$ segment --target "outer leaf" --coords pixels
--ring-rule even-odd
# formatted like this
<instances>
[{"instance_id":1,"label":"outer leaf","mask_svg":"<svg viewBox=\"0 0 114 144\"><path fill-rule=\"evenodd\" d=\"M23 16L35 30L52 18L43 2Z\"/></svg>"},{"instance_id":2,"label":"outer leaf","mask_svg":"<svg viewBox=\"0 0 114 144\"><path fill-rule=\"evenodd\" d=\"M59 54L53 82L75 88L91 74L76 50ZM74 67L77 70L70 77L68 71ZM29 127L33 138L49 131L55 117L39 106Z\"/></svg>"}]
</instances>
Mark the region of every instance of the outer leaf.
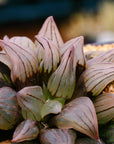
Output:
<instances>
[{"instance_id":1,"label":"outer leaf","mask_svg":"<svg viewBox=\"0 0 114 144\"><path fill-rule=\"evenodd\" d=\"M88 67L82 74L80 77L77 90L79 92L77 92L78 94L81 93L81 95L86 92L91 92L93 96L97 96L98 95L103 91L106 86L114 81L114 64L112 63L96 63L98 64L93 64L89 66Z\"/></svg>"},{"instance_id":2,"label":"outer leaf","mask_svg":"<svg viewBox=\"0 0 114 144\"><path fill-rule=\"evenodd\" d=\"M72 128L76 130L89 136L94 139L99 139L98 128L97 118L95 110L93 104L89 98L87 97L81 97L77 98L66 105L62 112L57 116L55 118L53 122L55 122L55 124L58 128L67 129Z\"/></svg>"},{"instance_id":3,"label":"outer leaf","mask_svg":"<svg viewBox=\"0 0 114 144\"><path fill-rule=\"evenodd\" d=\"M32 85L37 83L38 79L38 64L37 57L32 49L28 48L28 49L17 44L16 43L2 40L0 40L0 46L2 47L9 57L12 63L11 76L12 81L18 89L20 89L26 85Z\"/></svg>"},{"instance_id":4,"label":"outer leaf","mask_svg":"<svg viewBox=\"0 0 114 144\"><path fill-rule=\"evenodd\" d=\"M37 126L36 127L36 122L30 119L29 119L25 121L24 121L19 124L14 132L12 142L20 142L28 140L33 140L34 139L38 136L39 132L39 130Z\"/></svg>"},{"instance_id":5,"label":"outer leaf","mask_svg":"<svg viewBox=\"0 0 114 144\"><path fill-rule=\"evenodd\" d=\"M16 92L12 89L8 87L2 87L4 88L0 88L0 129L7 130L13 128L18 121L19 119L19 112L18 105L16 97Z\"/></svg>"},{"instance_id":6,"label":"outer leaf","mask_svg":"<svg viewBox=\"0 0 114 144\"><path fill-rule=\"evenodd\" d=\"M111 49L111 50L104 52L92 59L87 62L87 65L91 65L97 63L106 62L110 62L114 63L114 49Z\"/></svg>"},{"instance_id":7,"label":"outer leaf","mask_svg":"<svg viewBox=\"0 0 114 144\"><path fill-rule=\"evenodd\" d=\"M103 94L102 94L96 97L94 101L94 104L96 111L99 124L104 124L108 122L112 119L114 118L114 94L112 93L105 93Z\"/></svg>"},{"instance_id":8,"label":"outer leaf","mask_svg":"<svg viewBox=\"0 0 114 144\"><path fill-rule=\"evenodd\" d=\"M51 113L56 114L60 112L61 112L62 106L62 105L59 101L55 100L52 100L48 99L43 106L41 110L41 116L42 118L47 115Z\"/></svg>"},{"instance_id":9,"label":"outer leaf","mask_svg":"<svg viewBox=\"0 0 114 144\"><path fill-rule=\"evenodd\" d=\"M17 99L20 106L22 110L22 114L24 118L24 119L28 119L30 118L36 121L40 121L41 120L41 116L40 113L43 103L44 105L45 99L46 98L44 98L42 90L40 86L33 86L29 87L26 87L21 90L17 93Z\"/></svg>"},{"instance_id":10,"label":"outer leaf","mask_svg":"<svg viewBox=\"0 0 114 144\"><path fill-rule=\"evenodd\" d=\"M29 48L33 50L36 50L36 46L35 45L32 41L32 39L31 41L28 37L22 36L15 36L11 38L9 38L6 34L6 37L5 35L3 39L6 41L9 41L19 45L21 47L23 47L27 49Z\"/></svg>"},{"instance_id":11,"label":"outer leaf","mask_svg":"<svg viewBox=\"0 0 114 144\"><path fill-rule=\"evenodd\" d=\"M75 144L103 144L105 143L99 140L95 140L90 138L84 137L86 138L81 138L77 139Z\"/></svg>"},{"instance_id":12,"label":"outer leaf","mask_svg":"<svg viewBox=\"0 0 114 144\"><path fill-rule=\"evenodd\" d=\"M59 51L52 41L42 36L37 35L36 38L36 39L39 44L37 47L38 51L38 60L40 64L40 71L41 73L43 69L44 73L48 72L49 74L52 70L55 71L60 60Z\"/></svg>"},{"instance_id":13,"label":"outer leaf","mask_svg":"<svg viewBox=\"0 0 114 144\"><path fill-rule=\"evenodd\" d=\"M42 27L38 34L39 35L43 36L53 41L55 45L59 48L63 45L63 41L58 29L55 22L54 21L53 17L51 16L47 18Z\"/></svg>"},{"instance_id":14,"label":"outer leaf","mask_svg":"<svg viewBox=\"0 0 114 144\"><path fill-rule=\"evenodd\" d=\"M42 130L40 136L40 140L41 144L75 144L76 134L73 130L69 130L55 129L44 129L46 130Z\"/></svg>"}]
</instances>

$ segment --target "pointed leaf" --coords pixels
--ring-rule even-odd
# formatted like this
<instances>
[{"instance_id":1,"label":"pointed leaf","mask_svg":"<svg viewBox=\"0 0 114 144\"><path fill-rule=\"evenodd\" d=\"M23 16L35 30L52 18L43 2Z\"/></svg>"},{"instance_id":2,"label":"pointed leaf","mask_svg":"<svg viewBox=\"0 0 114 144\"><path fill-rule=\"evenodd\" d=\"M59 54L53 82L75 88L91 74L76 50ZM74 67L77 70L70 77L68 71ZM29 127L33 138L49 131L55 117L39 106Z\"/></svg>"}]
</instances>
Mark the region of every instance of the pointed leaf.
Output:
<instances>
[{"instance_id":1,"label":"pointed leaf","mask_svg":"<svg viewBox=\"0 0 114 144\"><path fill-rule=\"evenodd\" d=\"M63 45L63 41L58 29L55 22L54 21L53 17L51 16L47 18L44 23L41 29L38 34L39 35L43 36L53 41L54 44L59 48Z\"/></svg>"},{"instance_id":2,"label":"pointed leaf","mask_svg":"<svg viewBox=\"0 0 114 144\"><path fill-rule=\"evenodd\" d=\"M91 92L93 96L97 96L98 95L103 91L106 86L114 81L114 64L112 63L96 63L98 64L93 64L87 67L87 68L82 74L80 77L78 85L78 90L77 88L78 92L77 91L78 95L80 92L78 91L82 91L82 89L86 91L87 93ZM81 92L83 94L84 92L85 91Z\"/></svg>"},{"instance_id":3,"label":"pointed leaf","mask_svg":"<svg viewBox=\"0 0 114 144\"><path fill-rule=\"evenodd\" d=\"M55 117L53 122L55 122L55 124L58 128L65 129L73 128L74 129L91 137L91 138L98 139L99 139L98 128L97 118L96 114L95 109L91 100L87 97L79 97L67 104L63 110L59 115Z\"/></svg>"},{"instance_id":4,"label":"pointed leaf","mask_svg":"<svg viewBox=\"0 0 114 144\"><path fill-rule=\"evenodd\" d=\"M36 121L40 121L41 120L41 116L40 112L43 104L44 104L45 100L45 98L44 98L42 90L40 86L33 86L29 87L26 87L21 90L17 93L17 99L20 106L22 110L22 114L24 118L24 119L28 119L30 118Z\"/></svg>"},{"instance_id":5,"label":"pointed leaf","mask_svg":"<svg viewBox=\"0 0 114 144\"><path fill-rule=\"evenodd\" d=\"M67 50L63 57L59 66L56 71L52 74L50 78L49 77L48 85L47 87L52 96L65 98L69 99L71 98L74 91L75 85L75 80L76 64L75 51L73 46L72 48Z\"/></svg>"},{"instance_id":6,"label":"pointed leaf","mask_svg":"<svg viewBox=\"0 0 114 144\"><path fill-rule=\"evenodd\" d=\"M40 140L41 144L45 144L43 143L48 144L75 144L76 134L73 130L66 130L62 129L64 130L60 129L44 129L46 130L42 130L40 134Z\"/></svg>"},{"instance_id":7,"label":"pointed leaf","mask_svg":"<svg viewBox=\"0 0 114 144\"><path fill-rule=\"evenodd\" d=\"M68 41L61 47L60 51L60 55L63 56L66 51L71 47L74 47L75 49L75 55L79 65L83 65L81 66L85 65L85 59L83 49L84 40L83 36L79 36L81 37L77 37Z\"/></svg>"},{"instance_id":8,"label":"pointed leaf","mask_svg":"<svg viewBox=\"0 0 114 144\"><path fill-rule=\"evenodd\" d=\"M6 41L2 40L0 40L0 45L4 50L6 52L12 63L11 76L12 81L18 89L20 89L25 86L27 85L30 86L28 85L33 85L37 83L38 81L38 65L37 56L36 56L34 51L32 49L28 48L28 49L13 42Z\"/></svg>"},{"instance_id":9,"label":"pointed leaf","mask_svg":"<svg viewBox=\"0 0 114 144\"><path fill-rule=\"evenodd\" d=\"M60 112L61 112L62 106L62 105L59 101L55 100L52 100L48 99L43 106L41 110L41 116L43 119L46 115L51 114L56 114Z\"/></svg>"},{"instance_id":10,"label":"pointed leaf","mask_svg":"<svg viewBox=\"0 0 114 144\"><path fill-rule=\"evenodd\" d=\"M2 87L4 88L0 88L0 129L7 130L13 128L17 123L19 119L19 109L16 97L16 92L12 89L9 87Z\"/></svg>"},{"instance_id":11,"label":"pointed leaf","mask_svg":"<svg viewBox=\"0 0 114 144\"><path fill-rule=\"evenodd\" d=\"M52 41L42 36L37 35L36 38L37 42L38 40L39 45L37 46L38 52L38 60L40 64L40 72L44 71L44 73L48 72L49 74L52 70L55 71L60 60L59 51Z\"/></svg>"},{"instance_id":12,"label":"pointed leaf","mask_svg":"<svg viewBox=\"0 0 114 144\"><path fill-rule=\"evenodd\" d=\"M36 127L36 122L30 119L29 119L25 121L24 121L19 124L14 132L12 142L20 142L28 140L33 140L34 139L38 136L39 132L39 130L37 126Z\"/></svg>"},{"instance_id":13,"label":"pointed leaf","mask_svg":"<svg viewBox=\"0 0 114 144\"><path fill-rule=\"evenodd\" d=\"M114 118L114 94L112 93L105 93L103 94L102 94L96 97L94 101L94 105L96 110L98 121L99 124L104 124L108 122Z\"/></svg>"},{"instance_id":14,"label":"pointed leaf","mask_svg":"<svg viewBox=\"0 0 114 144\"><path fill-rule=\"evenodd\" d=\"M56 70L51 76L49 79L47 87L52 96L65 98L66 99L70 99L72 97L75 87L76 80L79 78L75 76L79 76L81 72L82 73L85 68L85 59L83 53L83 46L82 41L81 46L79 42L84 40L82 39L84 38L80 37L78 42L74 43L73 39L72 41L71 39L70 46L69 44L66 50L65 48L65 52L62 58L61 62L59 66Z\"/></svg>"},{"instance_id":15,"label":"pointed leaf","mask_svg":"<svg viewBox=\"0 0 114 144\"><path fill-rule=\"evenodd\" d=\"M86 62L83 49L84 39L84 37L82 36L79 37L77 37L68 41L61 47L60 52L61 57L63 57L66 51L72 47L74 47L75 51L76 66L77 70L76 69L76 73L77 79L76 77L77 81L81 73L85 70L86 66Z\"/></svg>"}]
</instances>

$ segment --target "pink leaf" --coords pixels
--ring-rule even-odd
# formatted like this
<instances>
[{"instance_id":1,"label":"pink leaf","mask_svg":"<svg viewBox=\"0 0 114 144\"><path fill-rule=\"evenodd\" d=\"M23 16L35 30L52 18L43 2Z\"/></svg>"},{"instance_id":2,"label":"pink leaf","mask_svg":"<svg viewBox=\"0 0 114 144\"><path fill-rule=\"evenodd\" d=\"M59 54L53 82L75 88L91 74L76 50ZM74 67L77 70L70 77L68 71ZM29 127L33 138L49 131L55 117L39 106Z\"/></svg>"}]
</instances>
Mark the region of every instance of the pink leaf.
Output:
<instances>
[{"instance_id":1,"label":"pink leaf","mask_svg":"<svg viewBox=\"0 0 114 144\"><path fill-rule=\"evenodd\" d=\"M22 47L16 43L11 42L2 40L0 40L0 45L4 50L10 59L12 63L11 75L11 79L12 81L18 89L20 89L25 86L28 85L32 85L37 83L38 81L38 62L37 57L35 53L32 49L28 48L28 49L24 47Z\"/></svg>"},{"instance_id":2,"label":"pink leaf","mask_svg":"<svg viewBox=\"0 0 114 144\"><path fill-rule=\"evenodd\" d=\"M87 97L79 97L67 104L61 113L53 119L53 121L58 128L65 129L73 128L74 129L89 136L94 139L99 139L98 127L97 118L94 106L91 100Z\"/></svg>"},{"instance_id":3,"label":"pink leaf","mask_svg":"<svg viewBox=\"0 0 114 144\"><path fill-rule=\"evenodd\" d=\"M42 27L38 34L39 35L40 35L49 39L52 40L55 45L59 48L63 45L63 41L58 29L55 22L54 21L53 17L51 16L47 18Z\"/></svg>"}]
</instances>

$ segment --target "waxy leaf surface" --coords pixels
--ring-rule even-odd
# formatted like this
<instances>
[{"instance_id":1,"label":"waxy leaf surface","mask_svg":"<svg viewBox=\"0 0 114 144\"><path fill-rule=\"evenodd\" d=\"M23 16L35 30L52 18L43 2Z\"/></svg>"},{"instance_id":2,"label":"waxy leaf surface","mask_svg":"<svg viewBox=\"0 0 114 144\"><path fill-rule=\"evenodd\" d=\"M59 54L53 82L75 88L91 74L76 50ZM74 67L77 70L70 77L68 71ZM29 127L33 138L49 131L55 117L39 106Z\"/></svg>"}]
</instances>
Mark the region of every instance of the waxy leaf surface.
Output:
<instances>
[{"instance_id":1,"label":"waxy leaf surface","mask_svg":"<svg viewBox=\"0 0 114 144\"><path fill-rule=\"evenodd\" d=\"M79 76L81 72L82 73L85 68L85 58L83 52L83 37L80 37L76 39L71 40L67 46L66 44L66 47L60 49L66 49L65 50L62 57L60 65L58 67L54 73L50 76L47 87L52 96L65 98L66 99L70 99L72 97L75 87L75 85L77 78L76 76ZM78 41L76 40L78 39Z\"/></svg>"},{"instance_id":2,"label":"waxy leaf surface","mask_svg":"<svg viewBox=\"0 0 114 144\"><path fill-rule=\"evenodd\" d=\"M106 93L102 94L96 97L94 101L93 100L96 111L99 125L100 124L104 124L108 122L114 118L114 94L112 93Z\"/></svg>"},{"instance_id":3,"label":"waxy leaf surface","mask_svg":"<svg viewBox=\"0 0 114 144\"><path fill-rule=\"evenodd\" d=\"M48 99L43 106L41 110L41 116L42 118L47 115L51 113L53 114L57 114L57 113L61 112L62 106L62 105L59 101L55 100L52 100Z\"/></svg>"},{"instance_id":4,"label":"waxy leaf surface","mask_svg":"<svg viewBox=\"0 0 114 144\"><path fill-rule=\"evenodd\" d=\"M98 128L97 118L94 106L91 100L87 97L79 97L67 104L60 114L54 117L53 122L55 122L55 124L58 128L65 129L73 128L74 129L89 136L94 139L99 139Z\"/></svg>"},{"instance_id":5,"label":"waxy leaf surface","mask_svg":"<svg viewBox=\"0 0 114 144\"><path fill-rule=\"evenodd\" d=\"M19 117L19 109L16 97L16 92L12 89L9 87L4 87L0 88L0 129L7 130L12 128L16 125L14 124L17 124Z\"/></svg>"},{"instance_id":6,"label":"waxy leaf surface","mask_svg":"<svg viewBox=\"0 0 114 144\"><path fill-rule=\"evenodd\" d=\"M35 45L32 41L32 40L27 37L23 36L15 36L11 38L10 39L7 35L5 36L4 36L3 40L12 42L20 46L20 47L24 47L26 49L31 48L29 49L36 50L36 46Z\"/></svg>"},{"instance_id":7,"label":"waxy leaf surface","mask_svg":"<svg viewBox=\"0 0 114 144\"><path fill-rule=\"evenodd\" d=\"M26 87L21 90L17 93L17 99L20 106L22 110L22 114L25 120L26 119L32 119L36 121L40 121L41 119L41 114L40 114L42 106L45 102L45 98L44 98L42 90L40 86L33 86L29 87Z\"/></svg>"},{"instance_id":8,"label":"waxy leaf surface","mask_svg":"<svg viewBox=\"0 0 114 144\"><path fill-rule=\"evenodd\" d=\"M73 46L72 48L68 49L64 55L59 66L56 70L51 76L49 79L47 89L48 87L48 89L52 96L59 97L61 97L67 99L71 98L75 87L75 80L76 64L75 51Z\"/></svg>"},{"instance_id":9,"label":"waxy leaf surface","mask_svg":"<svg viewBox=\"0 0 114 144\"><path fill-rule=\"evenodd\" d=\"M86 64L83 50L84 39L83 36L79 36L81 37L77 37L68 41L61 47L60 51L60 55L63 56L64 54L69 48L74 47L75 51L75 56L77 61L75 62L78 62L79 65L84 66L85 66L85 62Z\"/></svg>"},{"instance_id":10,"label":"waxy leaf surface","mask_svg":"<svg viewBox=\"0 0 114 144\"><path fill-rule=\"evenodd\" d=\"M87 62L87 65L91 65L97 63L106 62L110 62L114 63L114 49L111 49L111 50L104 52L92 59Z\"/></svg>"},{"instance_id":11,"label":"waxy leaf surface","mask_svg":"<svg viewBox=\"0 0 114 144\"><path fill-rule=\"evenodd\" d=\"M63 45L63 41L58 29L55 22L54 21L53 17L51 16L47 18L43 25L38 34L39 35L43 36L53 41L54 44L59 48Z\"/></svg>"},{"instance_id":12,"label":"waxy leaf surface","mask_svg":"<svg viewBox=\"0 0 114 144\"><path fill-rule=\"evenodd\" d=\"M8 41L2 40L0 40L0 45L4 50L10 59L12 63L11 74L11 79L13 83L14 83L18 90L19 89L20 89L24 87L25 86L33 85L37 83L38 81L38 62L37 57L34 51L28 47L28 48L21 46L16 43Z\"/></svg>"},{"instance_id":13,"label":"waxy leaf surface","mask_svg":"<svg viewBox=\"0 0 114 144\"><path fill-rule=\"evenodd\" d=\"M97 96L98 95L103 91L106 86L114 81L114 64L112 63L96 63L98 64L93 64L88 66L86 70L84 71L80 77L79 81L78 86L79 89L76 90L81 91L82 91L83 88L87 93L90 92L91 92L93 96ZM84 92L85 91L81 92L84 93Z\"/></svg>"},{"instance_id":14,"label":"waxy leaf surface","mask_svg":"<svg viewBox=\"0 0 114 144\"><path fill-rule=\"evenodd\" d=\"M40 140L41 144L75 144L76 134L73 130L58 129L44 129L46 130L41 130L40 136Z\"/></svg>"},{"instance_id":15,"label":"waxy leaf surface","mask_svg":"<svg viewBox=\"0 0 114 144\"><path fill-rule=\"evenodd\" d=\"M85 70L86 66L86 62L83 48L84 41L84 37L82 36L78 37L77 37L68 41L61 47L60 52L61 57L63 57L66 51L72 47L74 47L75 51L74 54L75 52L74 56L75 54L76 64L76 80L78 80L78 77L79 79L81 73Z\"/></svg>"},{"instance_id":16,"label":"waxy leaf surface","mask_svg":"<svg viewBox=\"0 0 114 144\"><path fill-rule=\"evenodd\" d=\"M36 138L38 136L39 132L39 130L37 126L36 127L36 122L30 119L28 119L24 121L19 124L15 130L13 136L12 142L20 142L28 140L32 140Z\"/></svg>"},{"instance_id":17,"label":"waxy leaf surface","mask_svg":"<svg viewBox=\"0 0 114 144\"><path fill-rule=\"evenodd\" d=\"M37 35L36 37L37 43L38 41L37 51L38 59L40 67L40 72L44 71L44 73L48 72L49 74L52 70L55 71L60 60L59 51L55 44L50 40L42 36Z\"/></svg>"}]
</instances>

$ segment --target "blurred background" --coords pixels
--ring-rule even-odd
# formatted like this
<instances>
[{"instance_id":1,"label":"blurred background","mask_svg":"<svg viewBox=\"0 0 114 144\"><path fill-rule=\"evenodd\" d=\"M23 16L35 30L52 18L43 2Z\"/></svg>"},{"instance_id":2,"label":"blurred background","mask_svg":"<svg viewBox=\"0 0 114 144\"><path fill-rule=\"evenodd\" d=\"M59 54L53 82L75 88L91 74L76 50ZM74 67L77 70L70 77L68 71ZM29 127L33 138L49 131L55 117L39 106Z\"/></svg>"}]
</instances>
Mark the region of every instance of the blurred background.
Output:
<instances>
[{"instance_id":1,"label":"blurred background","mask_svg":"<svg viewBox=\"0 0 114 144\"><path fill-rule=\"evenodd\" d=\"M72 38L82 35L85 37L85 43L92 43L96 42L101 43L103 42L114 41L114 1L112 0L0 0L0 38L2 39L5 34L6 36L6 34L10 37L18 35L21 36L26 36L34 40L34 35L36 35L41 27L41 26L45 19L49 16L54 16L54 18L62 36L64 41L66 41Z\"/></svg>"}]
</instances>

